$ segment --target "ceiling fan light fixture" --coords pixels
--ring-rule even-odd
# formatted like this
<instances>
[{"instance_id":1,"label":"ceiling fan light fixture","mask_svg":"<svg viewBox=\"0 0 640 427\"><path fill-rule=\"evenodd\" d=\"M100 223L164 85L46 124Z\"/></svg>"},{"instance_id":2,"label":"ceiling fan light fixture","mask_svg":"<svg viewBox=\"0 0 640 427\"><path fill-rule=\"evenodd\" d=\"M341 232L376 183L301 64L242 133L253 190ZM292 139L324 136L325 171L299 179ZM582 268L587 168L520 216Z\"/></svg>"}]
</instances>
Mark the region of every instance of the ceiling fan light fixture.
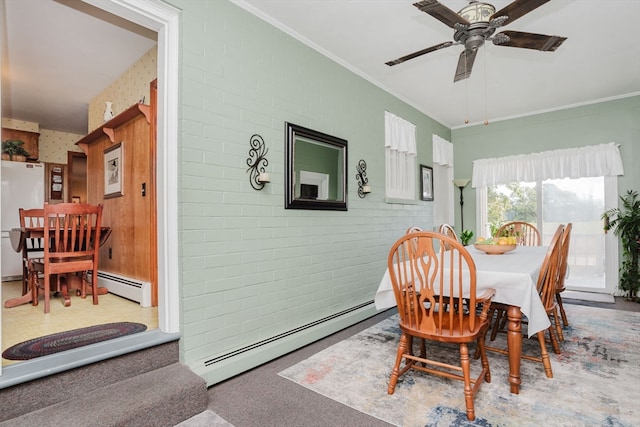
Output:
<instances>
[{"instance_id":1,"label":"ceiling fan light fixture","mask_svg":"<svg viewBox=\"0 0 640 427\"><path fill-rule=\"evenodd\" d=\"M457 14L465 19L472 24L480 22L484 22L488 23L491 17L496 11L494 6L488 3L477 1L472 1L469 5L461 9Z\"/></svg>"}]
</instances>

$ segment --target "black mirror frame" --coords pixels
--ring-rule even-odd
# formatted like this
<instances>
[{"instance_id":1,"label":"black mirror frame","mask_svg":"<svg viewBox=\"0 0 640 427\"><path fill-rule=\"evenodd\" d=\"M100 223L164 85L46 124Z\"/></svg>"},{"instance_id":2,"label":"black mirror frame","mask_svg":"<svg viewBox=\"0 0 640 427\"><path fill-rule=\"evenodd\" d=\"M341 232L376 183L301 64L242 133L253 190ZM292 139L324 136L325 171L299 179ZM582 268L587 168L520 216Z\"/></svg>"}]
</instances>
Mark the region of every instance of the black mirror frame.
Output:
<instances>
[{"instance_id":1,"label":"black mirror frame","mask_svg":"<svg viewBox=\"0 0 640 427\"><path fill-rule=\"evenodd\" d=\"M347 168L347 140L343 139L287 122L285 122L285 209L299 209L330 210L347 211L347 177L348 173ZM342 176L342 192L344 196L342 201L332 200L310 200L295 198L295 180L294 158L295 142L297 137L301 137L343 149Z\"/></svg>"}]
</instances>

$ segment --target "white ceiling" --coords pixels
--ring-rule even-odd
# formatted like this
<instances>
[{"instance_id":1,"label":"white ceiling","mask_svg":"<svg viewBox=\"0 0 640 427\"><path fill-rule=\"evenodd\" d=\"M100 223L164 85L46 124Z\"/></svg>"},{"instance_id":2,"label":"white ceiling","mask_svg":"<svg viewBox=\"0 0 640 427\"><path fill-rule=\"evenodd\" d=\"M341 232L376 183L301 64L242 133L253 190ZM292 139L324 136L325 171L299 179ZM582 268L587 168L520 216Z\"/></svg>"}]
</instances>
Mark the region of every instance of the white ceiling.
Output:
<instances>
[{"instance_id":1,"label":"white ceiling","mask_svg":"<svg viewBox=\"0 0 640 427\"><path fill-rule=\"evenodd\" d=\"M478 54L471 77L453 84L453 75L462 46L454 46L390 67L384 63L415 51L452 39L452 29L411 5L417 0L231 0L237 4L285 31L447 126L454 128L462 126L467 115L472 124L488 120L493 121L640 93L640 0L553 0L508 25L504 29L563 36L568 38L555 53L496 46L490 43ZM42 128L86 134L88 103L157 43L155 34L101 12L76 0L6 0L2 65L2 116L40 123ZM457 11L467 4L467 0L440 0L445 6ZM511 0L493 0L496 10L506 6Z\"/></svg>"},{"instance_id":2,"label":"white ceiling","mask_svg":"<svg viewBox=\"0 0 640 427\"><path fill-rule=\"evenodd\" d=\"M39 123L41 128L81 134L87 134L88 103L119 77L156 44L156 34L76 0L5 0L5 20L1 26L5 39L2 52L2 117Z\"/></svg>"},{"instance_id":3,"label":"white ceiling","mask_svg":"<svg viewBox=\"0 0 640 427\"><path fill-rule=\"evenodd\" d=\"M453 77L462 46L458 45L430 53L389 68L385 63L407 54L453 39L453 30L412 5L415 0L231 0L237 4L277 26L412 105L427 115L452 128L464 126L465 109L472 124L485 121L485 111L490 122L498 120L640 93L640 0L552 0L504 27L504 29L568 37L556 52L540 52L535 50L496 46L491 43L480 49L470 78L453 84ZM439 0L443 4L456 12L468 4L467 0ZM498 10L509 4L511 0L485 0L493 4Z\"/></svg>"}]
</instances>

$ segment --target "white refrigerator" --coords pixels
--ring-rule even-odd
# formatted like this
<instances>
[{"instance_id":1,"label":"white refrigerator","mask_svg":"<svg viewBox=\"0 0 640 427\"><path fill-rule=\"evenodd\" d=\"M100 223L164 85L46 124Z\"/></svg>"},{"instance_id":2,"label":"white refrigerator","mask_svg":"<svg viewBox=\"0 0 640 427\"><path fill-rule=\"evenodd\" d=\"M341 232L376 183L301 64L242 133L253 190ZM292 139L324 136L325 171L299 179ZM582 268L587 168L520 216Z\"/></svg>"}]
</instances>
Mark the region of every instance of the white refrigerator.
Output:
<instances>
[{"instance_id":1,"label":"white refrigerator","mask_svg":"<svg viewBox=\"0 0 640 427\"><path fill-rule=\"evenodd\" d=\"M1 225L1 267L0 272L3 281L19 279L22 277L22 259L21 254L14 251L10 243L9 230L20 226L18 208L42 208L44 203L45 180L44 163L34 163L3 161L1 171L1 207L0 211Z\"/></svg>"}]
</instances>

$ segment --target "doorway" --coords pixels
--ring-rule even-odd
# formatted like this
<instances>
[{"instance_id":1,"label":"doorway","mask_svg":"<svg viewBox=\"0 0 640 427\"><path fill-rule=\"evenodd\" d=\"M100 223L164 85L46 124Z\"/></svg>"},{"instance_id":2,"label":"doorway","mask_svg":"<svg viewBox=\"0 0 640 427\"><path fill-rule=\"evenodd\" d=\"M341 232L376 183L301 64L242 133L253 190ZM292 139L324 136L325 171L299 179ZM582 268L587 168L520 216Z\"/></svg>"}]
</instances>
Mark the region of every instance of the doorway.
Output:
<instances>
[{"instance_id":1,"label":"doorway","mask_svg":"<svg viewBox=\"0 0 640 427\"><path fill-rule=\"evenodd\" d=\"M158 271L158 333L151 336L141 335L140 342L135 346L138 350L174 340L179 332L179 302L178 245L166 242L178 242L178 151L177 147L178 135L178 119L179 10L161 1L151 1L142 3L125 0L86 0L84 1L116 16L143 26L158 33L158 94L157 155L156 160L158 225L157 229L159 266ZM46 357L31 361L27 373L10 369L0 370L0 388L46 376L60 371L60 366L52 367ZM127 353L127 348L118 353L113 352L108 355L102 354L75 356L71 354L64 369L70 369Z\"/></svg>"},{"instance_id":2,"label":"doorway","mask_svg":"<svg viewBox=\"0 0 640 427\"><path fill-rule=\"evenodd\" d=\"M68 193L66 203L87 203L87 158L86 154L82 152L68 151L67 172L67 183Z\"/></svg>"}]
</instances>

